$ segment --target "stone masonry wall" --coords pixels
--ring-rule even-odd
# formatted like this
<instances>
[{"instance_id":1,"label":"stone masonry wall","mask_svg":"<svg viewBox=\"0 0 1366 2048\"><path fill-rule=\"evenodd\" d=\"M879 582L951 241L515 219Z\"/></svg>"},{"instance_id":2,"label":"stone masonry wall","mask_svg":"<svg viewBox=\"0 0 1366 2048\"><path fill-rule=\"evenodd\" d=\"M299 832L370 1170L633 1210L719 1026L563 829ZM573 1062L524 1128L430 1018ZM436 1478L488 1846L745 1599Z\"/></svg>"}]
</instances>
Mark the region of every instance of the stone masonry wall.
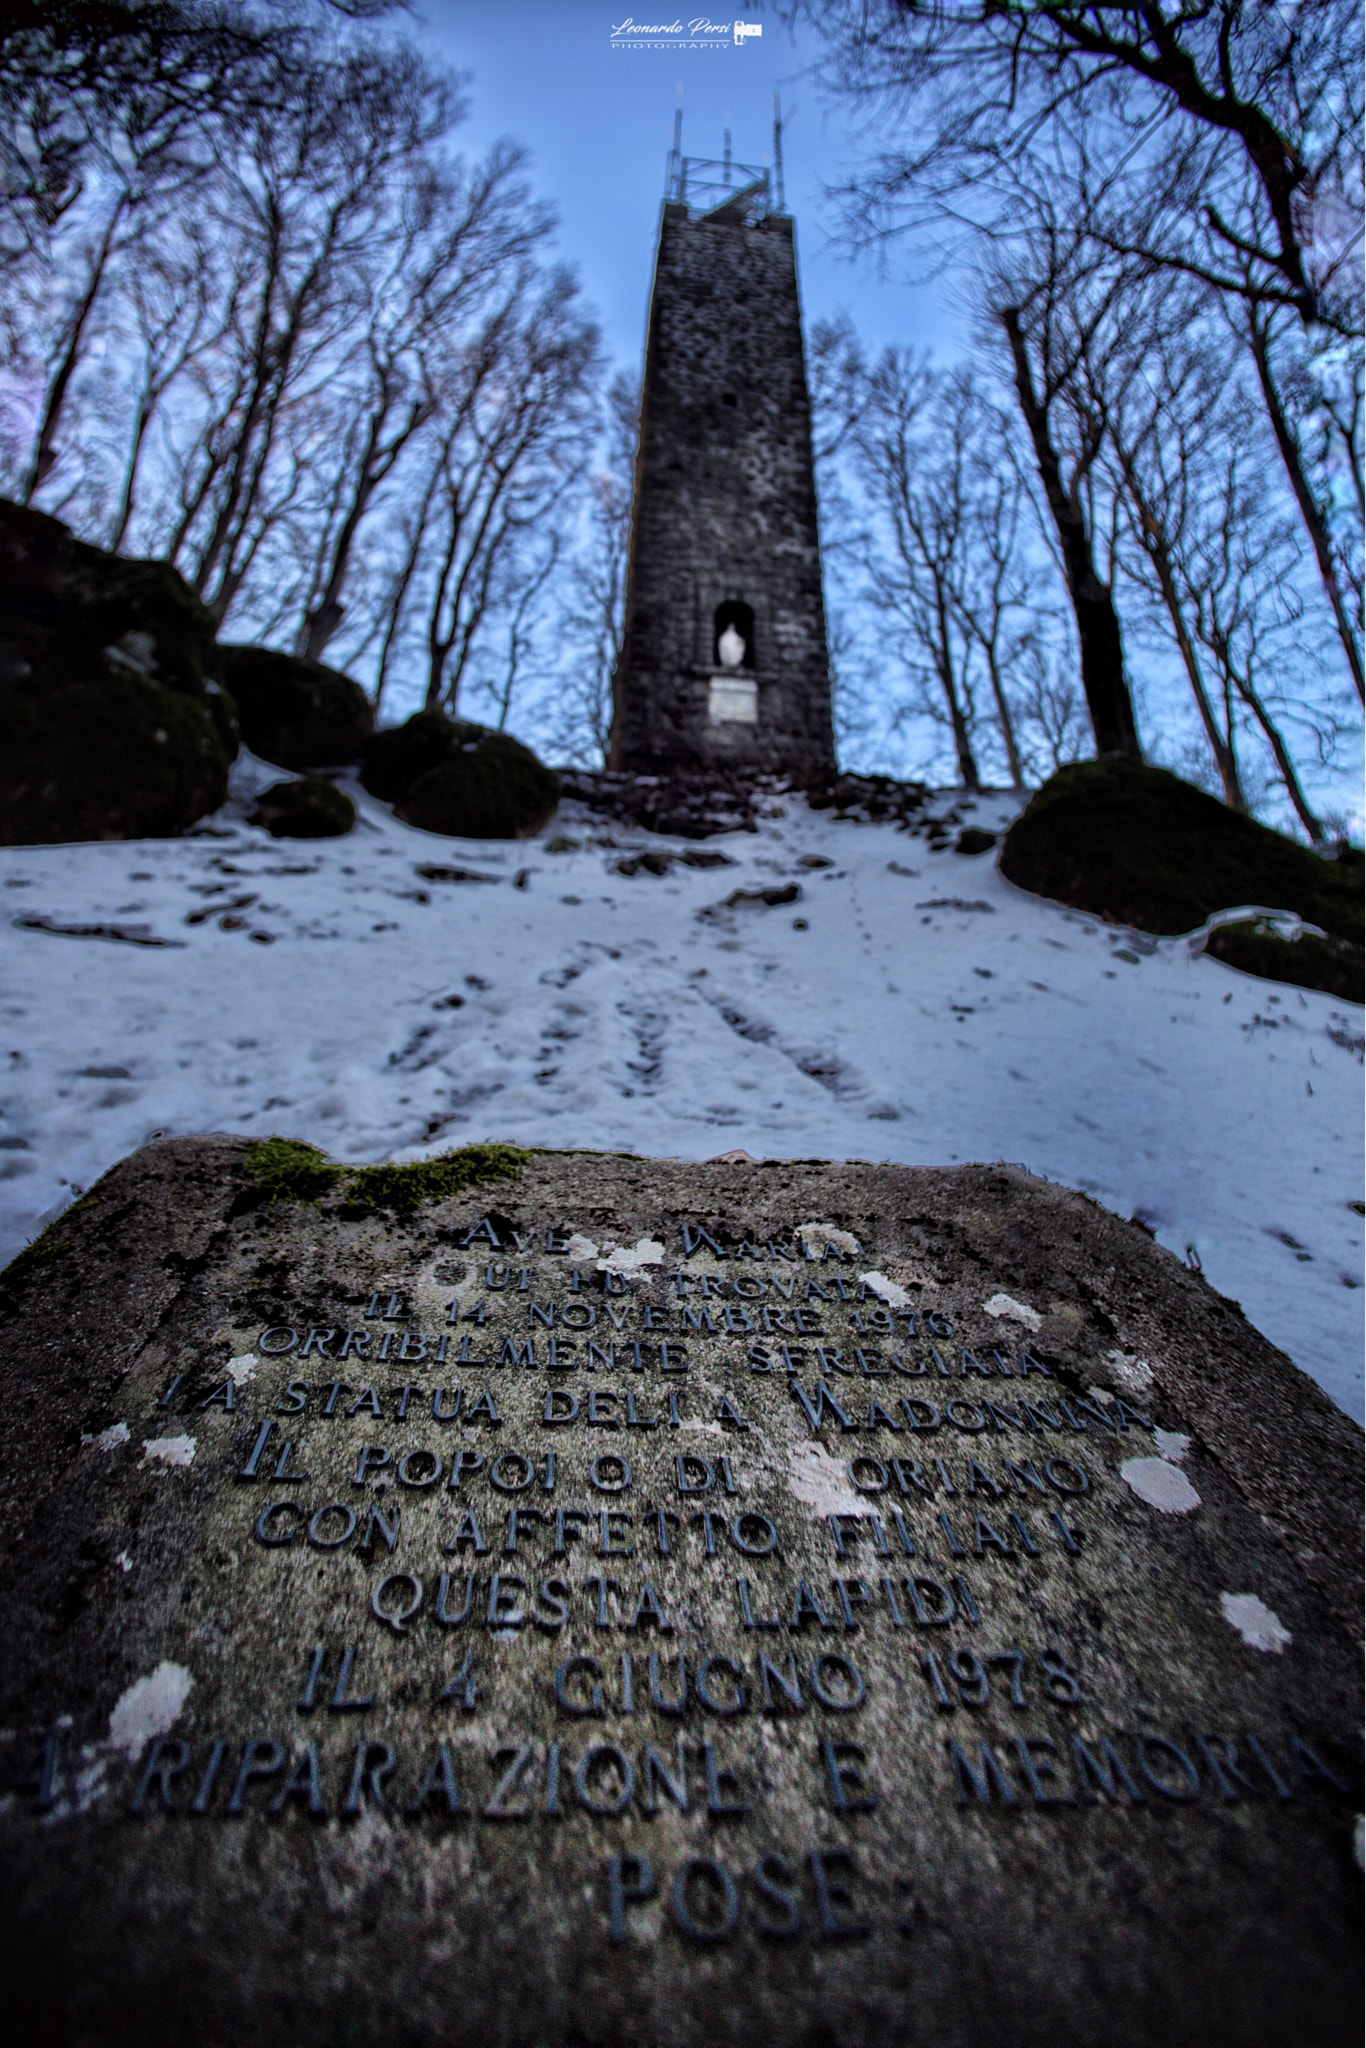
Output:
<instances>
[{"instance_id":1,"label":"stone masonry wall","mask_svg":"<svg viewBox=\"0 0 1366 2048\"><path fill-rule=\"evenodd\" d=\"M691 217L685 205L664 205L649 326L623 651L617 675L611 763L614 769L720 765L812 777L834 768L834 750L811 438L792 222L778 215L757 223ZM709 678L720 670L715 647L716 608L730 601L753 610L752 660L741 673L757 686L757 723L713 722L709 716Z\"/></svg>"}]
</instances>

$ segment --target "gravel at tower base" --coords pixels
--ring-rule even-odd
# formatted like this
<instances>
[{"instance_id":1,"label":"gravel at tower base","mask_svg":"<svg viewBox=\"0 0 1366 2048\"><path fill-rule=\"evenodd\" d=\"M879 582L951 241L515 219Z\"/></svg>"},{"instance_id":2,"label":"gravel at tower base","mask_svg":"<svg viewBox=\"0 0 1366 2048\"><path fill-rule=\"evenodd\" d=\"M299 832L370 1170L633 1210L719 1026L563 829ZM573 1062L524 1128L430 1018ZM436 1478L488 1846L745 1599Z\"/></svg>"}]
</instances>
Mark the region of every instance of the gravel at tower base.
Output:
<instances>
[{"instance_id":1,"label":"gravel at tower base","mask_svg":"<svg viewBox=\"0 0 1366 2048\"><path fill-rule=\"evenodd\" d=\"M1135 1226L1017 1169L679 1162L483 1147L411 1168L344 1169L299 1145L223 1137L156 1142L116 1167L5 1273L0 1508L5 1561L0 1913L8 2019L24 2044L260 2043L705 2048L830 2043L945 2048L1343 2044L1359 2039L1357 1665L1361 1432L1223 1299Z\"/></svg>"}]
</instances>

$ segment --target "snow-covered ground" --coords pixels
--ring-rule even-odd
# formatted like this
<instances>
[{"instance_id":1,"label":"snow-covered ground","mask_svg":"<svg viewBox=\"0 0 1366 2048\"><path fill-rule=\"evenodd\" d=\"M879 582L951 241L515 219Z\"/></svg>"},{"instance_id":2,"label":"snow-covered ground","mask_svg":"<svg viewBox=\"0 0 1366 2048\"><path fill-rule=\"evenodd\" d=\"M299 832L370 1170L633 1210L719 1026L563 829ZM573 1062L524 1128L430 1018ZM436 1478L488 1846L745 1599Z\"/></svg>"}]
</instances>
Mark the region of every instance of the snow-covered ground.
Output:
<instances>
[{"instance_id":1,"label":"snow-covered ground","mask_svg":"<svg viewBox=\"0 0 1366 2048\"><path fill-rule=\"evenodd\" d=\"M1252 979L1170 941L1118 931L1015 890L985 857L931 851L924 837L886 825L842 823L784 797L759 829L705 842L735 864L623 875L617 865L642 847L689 852L687 844L611 828L568 804L542 839L522 845L457 842L414 832L357 790L362 823L344 840L276 843L244 823L239 801L186 840L0 849L0 1057L0 1259L9 1257L82 1186L152 1135L215 1130L299 1136L348 1161L409 1158L480 1138L708 1159L726 1152L925 1163L1012 1160L1147 1222L1353 1414L1361 1410L1361 1010L1326 997ZM990 828L1009 820L1011 799L943 796L934 808ZM722 907L730 892L796 884L799 901ZM55 934L21 920L116 928L125 939ZM422 878L427 864L487 874L493 882ZM276 774L247 758L238 772L238 794ZM556 834L582 840L580 851L549 853Z\"/></svg>"}]
</instances>

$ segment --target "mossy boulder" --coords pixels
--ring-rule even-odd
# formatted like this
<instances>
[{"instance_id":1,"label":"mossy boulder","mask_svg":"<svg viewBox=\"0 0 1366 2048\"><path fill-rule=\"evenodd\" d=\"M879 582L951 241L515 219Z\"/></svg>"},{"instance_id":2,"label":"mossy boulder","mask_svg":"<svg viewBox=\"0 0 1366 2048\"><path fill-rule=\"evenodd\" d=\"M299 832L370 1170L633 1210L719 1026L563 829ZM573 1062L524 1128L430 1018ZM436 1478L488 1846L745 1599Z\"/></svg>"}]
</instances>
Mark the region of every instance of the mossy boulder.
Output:
<instances>
[{"instance_id":1,"label":"mossy boulder","mask_svg":"<svg viewBox=\"0 0 1366 2048\"><path fill-rule=\"evenodd\" d=\"M362 686L338 670L274 650L245 645L223 644L218 649L219 675L236 703L244 743L262 759L299 774L315 768L345 766L359 761L373 732L373 708Z\"/></svg>"},{"instance_id":2,"label":"mossy boulder","mask_svg":"<svg viewBox=\"0 0 1366 2048\"><path fill-rule=\"evenodd\" d=\"M1165 771L1115 757L1064 767L1039 790L1005 836L1000 871L1017 886L1136 929L1169 936L1198 928L1215 912L1245 905L1290 911L1333 936L1360 947L1364 931L1360 867L1349 860L1325 859Z\"/></svg>"},{"instance_id":3,"label":"mossy boulder","mask_svg":"<svg viewBox=\"0 0 1366 2048\"><path fill-rule=\"evenodd\" d=\"M398 802L426 771L449 762L463 742L476 743L482 728L448 719L438 712L420 712L400 726L387 728L376 733L366 748L360 778L367 792L390 804Z\"/></svg>"},{"instance_id":4,"label":"mossy boulder","mask_svg":"<svg viewBox=\"0 0 1366 2048\"><path fill-rule=\"evenodd\" d=\"M1250 975L1322 991L1358 1005L1366 998L1366 956L1361 945L1305 930L1290 936L1265 919L1249 919L1218 926L1208 937L1205 952Z\"/></svg>"},{"instance_id":5,"label":"mossy boulder","mask_svg":"<svg viewBox=\"0 0 1366 2048\"><path fill-rule=\"evenodd\" d=\"M264 828L275 838L315 839L342 836L352 830L356 821L355 805L349 796L322 777L308 777L272 785L260 796L250 822Z\"/></svg>"},{"instance_id":6,"label":"mossy boulder","mask_svg":"<svg viewBox=\"0 0 1366 2048\"><path fill-rule=\"evenodd\" d=\"M215 677L215 642L212 616L170 564L122 558L81 542L57 519L0 499L0 843L25 844L174 835L222 803L239 741L234 706Z\"/></svg>"},{"instance_id":7,"label":"mossy boulder","mask_svg":"<svg viewBox=\"0 0 1366 2048\"><path fill-rule=\"evenodd\" d=\"M360 778L367 791L395 805L395 814L406 823L445 836L491 839L523 839L541 830L555 812L559 799L559 780L527 747L509 736L471 723L449 720L439 713L423 712L398 727L376 734L367 751Z\"/></svg>"}]
</instances>

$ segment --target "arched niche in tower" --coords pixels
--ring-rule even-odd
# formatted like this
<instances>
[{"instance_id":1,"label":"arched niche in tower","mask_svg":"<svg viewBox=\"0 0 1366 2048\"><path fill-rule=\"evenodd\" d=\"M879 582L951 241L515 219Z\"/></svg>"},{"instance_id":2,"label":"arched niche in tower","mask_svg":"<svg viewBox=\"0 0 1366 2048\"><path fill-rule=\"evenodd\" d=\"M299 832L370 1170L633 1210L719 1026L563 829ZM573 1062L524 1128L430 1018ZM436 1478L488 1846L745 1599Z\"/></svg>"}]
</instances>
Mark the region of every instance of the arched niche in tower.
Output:
<instances>
[{"instance_id":1,"label":"arched niche in tower","mask_svg":"<svg viewBox=\"0 0 1366 2048\"><path fill-rule=\"evenodd\" d=\"M715 608L713 636L713 660L723 669L741 668L752 671L755 667L754 610L741 600L726 600ZM742 643L742 652L737 656L736 640Z\"/></svg>"}]
</instances>

